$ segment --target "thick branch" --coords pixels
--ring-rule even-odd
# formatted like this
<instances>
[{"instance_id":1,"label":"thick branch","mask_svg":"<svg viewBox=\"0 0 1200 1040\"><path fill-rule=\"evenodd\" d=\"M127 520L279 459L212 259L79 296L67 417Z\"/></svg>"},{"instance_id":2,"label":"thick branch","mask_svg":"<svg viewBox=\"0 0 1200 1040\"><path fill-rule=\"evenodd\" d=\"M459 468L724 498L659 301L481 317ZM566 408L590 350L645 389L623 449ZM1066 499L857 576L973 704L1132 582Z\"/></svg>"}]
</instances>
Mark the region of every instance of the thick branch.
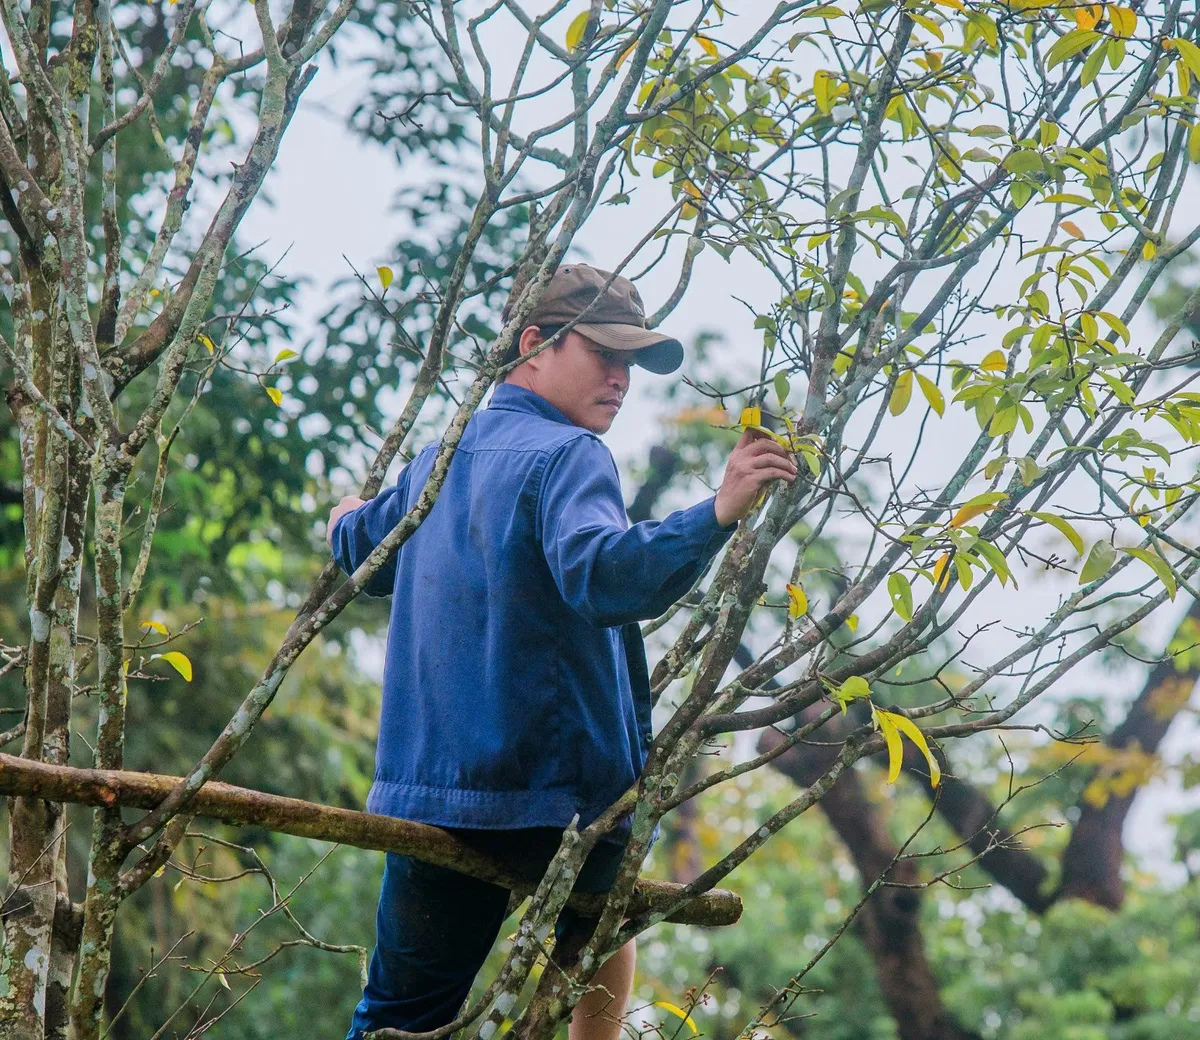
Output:
<instances>
[{"instance_id":1,"label":"thick branch","mask_svg":"<svg viewBox=\"0 0 1200 1040\"><path fill-rule=\"evenodd\" d=\"M211 781L200 788L188 811L232 825L254 825L276 832L368 849L401 853L525 893L535 887L516 879L501 864L482 855L436 826L304 801ZM46 800L106 807L155 808L181 780L176 777L122 770L83 769L39 763L0 753L0 794L39 797ZM742 903L736 893L715 889L701 895L667 919L674 922L714 926L732 924L740 918ZM670 902L683 886L644 879L638 883L632 912L641 912ZM573 895L571 906L596 914L604 902L604 895Z\"/></svg>"}]
</instances>

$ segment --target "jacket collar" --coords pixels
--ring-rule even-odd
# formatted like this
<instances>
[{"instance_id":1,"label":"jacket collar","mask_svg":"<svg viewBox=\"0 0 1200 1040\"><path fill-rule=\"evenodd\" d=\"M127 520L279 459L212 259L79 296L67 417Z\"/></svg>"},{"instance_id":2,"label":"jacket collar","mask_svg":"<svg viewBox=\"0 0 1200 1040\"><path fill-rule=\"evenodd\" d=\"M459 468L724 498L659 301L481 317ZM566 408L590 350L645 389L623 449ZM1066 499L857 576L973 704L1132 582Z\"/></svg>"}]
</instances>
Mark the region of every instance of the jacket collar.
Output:
<instances>
[{"instance_id":1,"label":"jacket collar","mask_svg":"<svg viewBox=\"0 0 1200 1040\"><path fill-rule=\"evenodd\" d=\"M498 385L494 388L488 407L537 415L552 421L570 425L575 425L558 408L541 396L527 388L505 382Z\"/></svg>"}]
</instances>

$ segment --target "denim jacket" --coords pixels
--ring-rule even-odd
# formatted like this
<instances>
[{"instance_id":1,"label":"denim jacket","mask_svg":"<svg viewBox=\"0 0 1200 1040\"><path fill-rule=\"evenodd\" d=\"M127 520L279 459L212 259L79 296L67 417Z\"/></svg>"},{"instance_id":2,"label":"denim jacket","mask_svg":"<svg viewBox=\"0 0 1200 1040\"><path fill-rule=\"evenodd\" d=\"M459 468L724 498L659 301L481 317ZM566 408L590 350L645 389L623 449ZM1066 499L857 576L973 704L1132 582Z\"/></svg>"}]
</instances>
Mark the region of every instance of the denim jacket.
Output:
<instances>
[{"instance_id":1,"label":"denim jacket","mask_svg":"<svg viewBox=\"0 0 1200 1040\"><path fill-rule=\"evenodd\" d=\"M439 494L427 518L368 584L367 594L392 597L375 774L367 811L443 826L500 829L567 825L577 812L584 827L638 779L651 740L649 679L638 621L656 617L687 591L735 528L718 526L712 497L658 521L628 524L615 462L604 444L536 393L505 383L469 422ZM437 444L427 447L404 469L396 485L338 520L331 535L336 562L351 573L413 505L432 469ZM612 835L620 841L627 823Z\"/></svg>"}]
</instances>

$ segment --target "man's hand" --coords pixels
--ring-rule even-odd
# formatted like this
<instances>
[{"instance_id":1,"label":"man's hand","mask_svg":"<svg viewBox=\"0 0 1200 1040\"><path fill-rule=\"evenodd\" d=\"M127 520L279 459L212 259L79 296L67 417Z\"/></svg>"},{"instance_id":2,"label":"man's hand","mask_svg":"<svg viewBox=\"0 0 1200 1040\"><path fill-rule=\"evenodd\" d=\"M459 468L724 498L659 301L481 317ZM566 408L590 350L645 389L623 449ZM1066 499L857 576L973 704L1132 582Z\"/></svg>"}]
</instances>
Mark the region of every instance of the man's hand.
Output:
<instances>
[{"instance_id":1,"label":"man's hand","mask_svg":"<svg viewBox=\"0 0 1200 1040\"><path fill-rule=\"evenodd\" d=\"M766 435L750 430L745 430L728 458L723 480L715 498L715 511L718 524L724 527L742 519L750 512L763 488L773 480L781 479L792 482L797 474L796 464L786 449Z\"/></svg>"},{"instance_id":2,"label":"man's hand","mask_svg":"<svg viewBox=\"0 0 1200 1040\"><path fill-rule=\"evenodd\" d=\"M365 504L365 500L354 496L344 496L331 511L327 527L327 541L332 549L332 533L337 520L343 515Z\"/></svg>"}]
</instances>

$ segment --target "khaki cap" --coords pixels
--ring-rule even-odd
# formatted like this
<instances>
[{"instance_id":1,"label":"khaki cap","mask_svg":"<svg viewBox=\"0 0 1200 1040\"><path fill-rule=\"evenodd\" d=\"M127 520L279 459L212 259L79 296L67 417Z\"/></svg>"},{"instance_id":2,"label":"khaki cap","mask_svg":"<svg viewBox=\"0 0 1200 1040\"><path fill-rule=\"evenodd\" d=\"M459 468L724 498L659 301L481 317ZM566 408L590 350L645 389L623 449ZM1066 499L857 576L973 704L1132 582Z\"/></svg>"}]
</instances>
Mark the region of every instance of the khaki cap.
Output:
<instances>
[{"instance_id":1,"label":"khaki cap","mask_svg":"<svg viewBox=\"0 0 1200 1040\"><path fill-rule=\"evenodd\" d=\"M563 325L575 319L586 310L585 318L572 328L602 346L614 350L635 352L634 363L652 372L666 374L675 371L682 363L684 350L679 340L645 328L645 309L637 289L629 279L578 262L558 267L529 321L528 325Z\"/></svg>"}]
</instances>

